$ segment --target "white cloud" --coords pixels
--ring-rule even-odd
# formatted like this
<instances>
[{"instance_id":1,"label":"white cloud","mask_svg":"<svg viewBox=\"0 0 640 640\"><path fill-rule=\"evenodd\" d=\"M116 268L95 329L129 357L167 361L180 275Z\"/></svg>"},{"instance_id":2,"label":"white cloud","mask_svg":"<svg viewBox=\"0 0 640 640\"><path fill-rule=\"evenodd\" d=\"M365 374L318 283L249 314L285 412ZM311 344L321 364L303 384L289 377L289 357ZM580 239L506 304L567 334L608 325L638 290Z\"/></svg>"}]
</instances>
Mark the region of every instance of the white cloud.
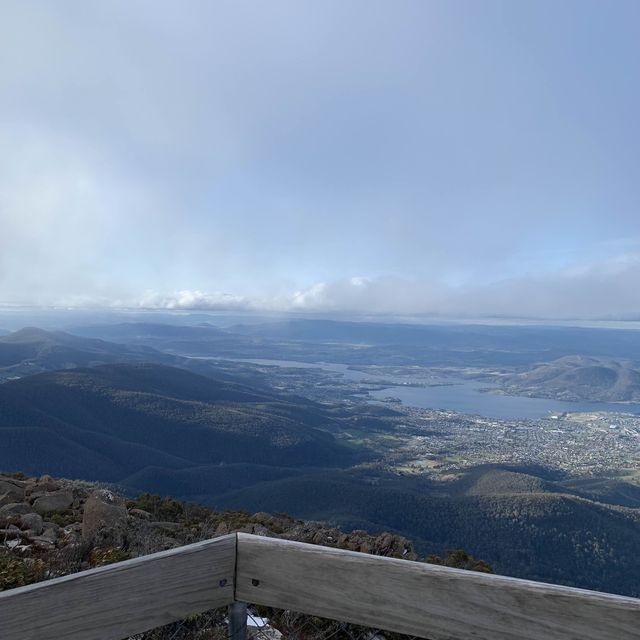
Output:
<instances>
[{"instance_id":1,"label":"white cloud","mask_svg":"<svg viewBox=\"0 0 640 640\"><path fill-rule=\"evenodd\" d=\"M416 315L465 318L500 317L560 320L565 319L640 319L640 254L626 254L595 264L570 266L558 272L503 280L481 286L466 286L452 287L430 281L409 280L397 277L355 277L329 282L320 282L288 295L276 297L252 298L228 294L186 290L166 295L153 292L144 296L137 306L161 309L248 310L286 311L303 313L381 315L397 316Z\"/></svg>"},{"instance_id":2,"label":"white cloud","mask_svg":"<svg viewBox=\"0 0 640 640\"><path fill-rule=\"evenodd\" d=\"M137 306L144 309L183 310L197 309L204 310L251 310L255 308L255 302L241 296L220 292L208 293L197 290L182 290L176 292L165 294L154 291L147 291L138 302Z\"/></svg>"}]
</instances>

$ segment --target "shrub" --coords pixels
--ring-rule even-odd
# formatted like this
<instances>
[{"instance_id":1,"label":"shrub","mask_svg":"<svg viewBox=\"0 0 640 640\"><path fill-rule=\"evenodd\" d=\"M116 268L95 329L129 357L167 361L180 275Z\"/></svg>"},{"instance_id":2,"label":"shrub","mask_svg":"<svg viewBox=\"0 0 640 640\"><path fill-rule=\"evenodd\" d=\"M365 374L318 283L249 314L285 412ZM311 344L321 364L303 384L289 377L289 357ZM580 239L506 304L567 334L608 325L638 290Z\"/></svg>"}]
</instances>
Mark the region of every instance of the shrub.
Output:
<instances>
[{"instance_id":1,"label":"shrub","mask_svg":"<svg viewBox=\"0 0 640 640\"><path fill-rule=\"evenodd\" d=\"M0 551L0 591L26 585L43 580L46 576L46 566L43 560L27 558L19 558L4 551Z\"/></svg>"}]
</instances>

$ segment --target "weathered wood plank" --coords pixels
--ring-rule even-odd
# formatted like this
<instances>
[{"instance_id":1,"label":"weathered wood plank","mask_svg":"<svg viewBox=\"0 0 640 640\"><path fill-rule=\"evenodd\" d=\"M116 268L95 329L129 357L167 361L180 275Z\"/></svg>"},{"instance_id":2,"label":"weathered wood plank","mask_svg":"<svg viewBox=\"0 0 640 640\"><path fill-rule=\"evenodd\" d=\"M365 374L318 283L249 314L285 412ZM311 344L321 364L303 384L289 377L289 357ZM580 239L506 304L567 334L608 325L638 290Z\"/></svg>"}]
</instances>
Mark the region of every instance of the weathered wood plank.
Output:
<instances>
[{"instance_id":1,"label":"weathered wood plank","mask_svg":"<svg viewBox=\"0 0 640 640\"><path fill-rule=\"evenodd\" d=\"M238 534L236 586L236 599L438 640L631 640L640 638L640 600L498 576L470 572L281 540Z\"/></svg>"},{"instance_id":2,"label":"weathered wood plank","mask_svg":"<svg viewBox=\"0 0 640 640\"><path fill-rule=\"evenodd\" d=\"M236 535L223 537L24 587L0 593L0 639L8 640L115 640L181 619L191 614L230 604L234 598L234 575L236 551Z\"/></svg>"}]
</instances>

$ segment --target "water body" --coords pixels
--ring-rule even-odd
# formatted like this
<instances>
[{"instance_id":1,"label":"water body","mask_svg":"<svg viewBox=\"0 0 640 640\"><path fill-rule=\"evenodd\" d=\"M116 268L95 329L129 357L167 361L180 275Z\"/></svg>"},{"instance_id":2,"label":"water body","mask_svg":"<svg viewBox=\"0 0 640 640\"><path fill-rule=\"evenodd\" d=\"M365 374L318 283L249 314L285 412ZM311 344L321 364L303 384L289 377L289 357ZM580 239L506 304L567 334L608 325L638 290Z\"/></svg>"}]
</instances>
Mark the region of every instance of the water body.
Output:
<instances>
[{"instance_id":1,"label":"water body","mask_svg":"<svg viewBox=\"0 0 640 640\"><path fill-rule=\"evenodd\" d=\"M423 408L452 410L460 413L480 415L491 418L506 419L537 419L564 412L611 412L640 414L640 404L628 404L593 402L574 402L518 396L509 396L486 393L481 390L496 386L487 383L450 378L429 379L430 384L435 383L439 386L419 387L407 386L407 383L425 383L424 379L407 377L377 376L371 373L349 369L349 365L330 363L315 364L296 361L261 359L239 359L238 361L262 365L301 368L314 368L340 373L347 379L362 383L369 382L378 384L383 381L395 383L383 389L370 392L370 396L378 401L391 397L399 399L403 405Z\"/></svg>"}]
</instances>

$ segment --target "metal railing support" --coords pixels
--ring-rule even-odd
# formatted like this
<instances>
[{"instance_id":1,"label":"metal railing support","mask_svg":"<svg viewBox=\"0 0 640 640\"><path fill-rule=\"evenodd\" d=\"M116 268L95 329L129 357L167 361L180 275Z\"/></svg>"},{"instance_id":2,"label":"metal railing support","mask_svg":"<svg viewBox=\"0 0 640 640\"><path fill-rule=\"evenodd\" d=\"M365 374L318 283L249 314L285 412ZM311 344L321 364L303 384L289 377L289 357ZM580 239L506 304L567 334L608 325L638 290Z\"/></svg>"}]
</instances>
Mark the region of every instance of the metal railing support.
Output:
<instances>
[{"instance_id":1,"label":"metal railing support","mask_svg":"<svg viewBox=\"0 0 640 640\"><path fill-rule=\"evenodd\" d=\"M247 604L243 602L235 602L228 606L228 636L229 640L246 640L247 636Z\"/></svg>"}]
</instances>

